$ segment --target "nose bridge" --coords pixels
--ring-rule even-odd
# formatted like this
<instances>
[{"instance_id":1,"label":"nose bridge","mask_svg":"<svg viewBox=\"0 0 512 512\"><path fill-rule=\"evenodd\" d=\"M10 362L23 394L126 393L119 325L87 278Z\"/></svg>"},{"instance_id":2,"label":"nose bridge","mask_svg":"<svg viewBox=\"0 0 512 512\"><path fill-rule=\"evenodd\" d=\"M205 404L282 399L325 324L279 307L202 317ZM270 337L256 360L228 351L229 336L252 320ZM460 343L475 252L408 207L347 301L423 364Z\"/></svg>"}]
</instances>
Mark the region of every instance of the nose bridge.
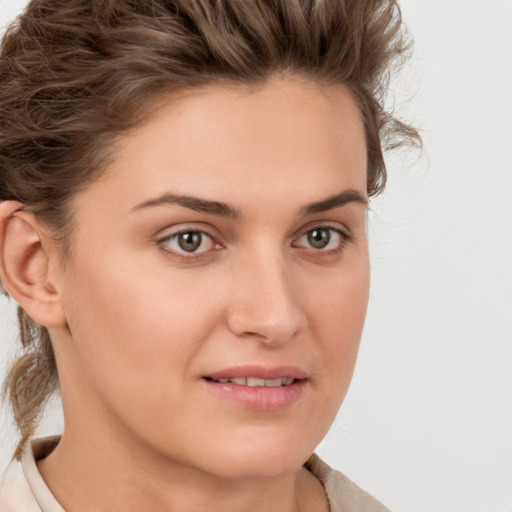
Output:
<instances>
[{"instance_id":1,"label":"nose bridge","mask_svg":"<svg viewBox=\"0 0 512 512\"><path fill-rule=\"evenodd\" d=\"M292 264L278 247L260 246L259 250L245 255L238 263L238 267L234 274L232 300L229 315L229 323L232 331L239 335L252 335L260 337L267 343L278 344L288 341L299 331L305 321L305 317L301 309L293 281Z\"/></svg>"}]
</instances>

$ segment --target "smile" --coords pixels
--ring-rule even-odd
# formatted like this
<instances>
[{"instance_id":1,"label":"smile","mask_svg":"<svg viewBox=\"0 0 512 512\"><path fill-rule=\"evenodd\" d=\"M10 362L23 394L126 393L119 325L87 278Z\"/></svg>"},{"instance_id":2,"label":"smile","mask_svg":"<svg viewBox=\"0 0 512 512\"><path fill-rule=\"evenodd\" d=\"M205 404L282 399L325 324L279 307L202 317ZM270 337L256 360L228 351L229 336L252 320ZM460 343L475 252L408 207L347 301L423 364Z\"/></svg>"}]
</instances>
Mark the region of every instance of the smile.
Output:
<instances>
[{"instance_id":1,"label":"smile","mask_svg":"<svg viewBox=\"0 0 512 512\"><path fill-rule=\"evenodd\" d=\"M273 379L264 379L256 377L235 377L233 378L221 378L217 379L207 378L205 379L211 381L221 383L221 384L232 383L237 385L253 387L273 387L288 386L292 384L296 379L289 377L285 377Z\"/></svg>"},{"instance_id":2,"label":"smile","mask_svg":"<svg viewBox=\"0 0 512 512\"><path fill-rule=\"evenodd\" d=\"M223 403L257 411L276 411L288 408L300 400L309 382L306 372L294 366L285 366L270 368L261 367L256 365L247 366L225 369L203 377L202 381L206 384L207 389Z\"/></svg>"}]
</instances>

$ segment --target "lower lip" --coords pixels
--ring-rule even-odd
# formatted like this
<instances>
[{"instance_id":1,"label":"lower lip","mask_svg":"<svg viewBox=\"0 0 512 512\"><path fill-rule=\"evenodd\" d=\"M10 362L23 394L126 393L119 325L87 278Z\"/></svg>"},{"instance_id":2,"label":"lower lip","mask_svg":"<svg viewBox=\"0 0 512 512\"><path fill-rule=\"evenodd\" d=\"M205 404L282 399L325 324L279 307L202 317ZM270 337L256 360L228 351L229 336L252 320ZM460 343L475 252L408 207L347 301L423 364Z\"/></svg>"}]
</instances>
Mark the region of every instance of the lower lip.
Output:
<instances>
[{"instance_id":1,"label":"lower lip","mask_svg":"<svg viewBox=\"0 0 512 512\"><path fill-rule=\"evenodd\" d=\"M245 408L264 411L274 411L282 409L291 405L299 400L304 390L307 379L296 380L291 384L286 386L272 387L239 385L232 383L221 383L202 379L208 388L219 395L235 402Z\"/></svg>"}]
</instances>

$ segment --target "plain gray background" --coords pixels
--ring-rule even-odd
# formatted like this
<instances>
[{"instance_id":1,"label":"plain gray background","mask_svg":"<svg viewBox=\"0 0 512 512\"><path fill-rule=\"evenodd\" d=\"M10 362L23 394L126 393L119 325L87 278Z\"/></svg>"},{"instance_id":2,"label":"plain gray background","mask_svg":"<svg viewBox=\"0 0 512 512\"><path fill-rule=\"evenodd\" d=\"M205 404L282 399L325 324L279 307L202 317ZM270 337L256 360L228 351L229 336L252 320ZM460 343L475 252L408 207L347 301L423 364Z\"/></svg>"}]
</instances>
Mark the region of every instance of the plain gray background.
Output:
<instances>
[{"instance_id":1,"label":"plain gray background","mask_svg":"<svg viewBox=\"0 0 512 512\"><path fill-rule=\"evenodd\" d=\"M402 0L403 16L416 42L415 56L394 88L389 104L395 104L398 112L421 128L425 145L423 153L398 152L387 159L391 178L385 195L373 202L370 217L372 255L372 288L368 318L353 384L332 430L318 450L323 457L385 503L394 512L512 512L512 174L511 156L512 144L512 0ZM14 306L0 299L0 376L16 348ZM16 438L6 410L0 412L0 469L6 466ZM27 3L23 0L0 0L0 28L4 27ZM43 424L42 433L54 433L62 429L58 406L53 406Z\"/></svg>"}]
</instances>

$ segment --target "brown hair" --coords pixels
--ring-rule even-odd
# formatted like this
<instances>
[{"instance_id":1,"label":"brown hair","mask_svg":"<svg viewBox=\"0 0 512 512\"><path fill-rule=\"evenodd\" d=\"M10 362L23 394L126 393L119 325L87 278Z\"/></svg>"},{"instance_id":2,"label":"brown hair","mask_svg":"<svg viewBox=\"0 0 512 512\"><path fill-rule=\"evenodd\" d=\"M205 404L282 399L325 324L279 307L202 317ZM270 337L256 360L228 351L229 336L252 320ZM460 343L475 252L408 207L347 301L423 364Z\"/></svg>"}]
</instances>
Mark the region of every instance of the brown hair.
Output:
<instances>
[{"instance_id":1,"label":"brown hair","mask_svg":"<svg viewBox=\"0 0 512 512\"><path fill-rule=\"evenodd\" d=\"M396 0L32 0L23 14L6 31L0 53L0 200L17 200L49 226L67 253L73 221L70 201L76 192L107 169L116 136L147 119L155 100L183 88L198 87L221 81L233 84L257 84L280 72L304 76L325 84L342 84L349 88L359 104L365 125L368 153L367 190L370 197L382 191L387 176L382 151L407 143L420 143L418 133L383 108L391 69L403 61L410 48ZM58 386L57 370L47 330L37 325L19 308L20 337L26 353L14 363L4 385L4 398L8 396L22 437L14 456L18 458L25 443L34 432L47 399Z\"/></svg>"}]
</instances>

